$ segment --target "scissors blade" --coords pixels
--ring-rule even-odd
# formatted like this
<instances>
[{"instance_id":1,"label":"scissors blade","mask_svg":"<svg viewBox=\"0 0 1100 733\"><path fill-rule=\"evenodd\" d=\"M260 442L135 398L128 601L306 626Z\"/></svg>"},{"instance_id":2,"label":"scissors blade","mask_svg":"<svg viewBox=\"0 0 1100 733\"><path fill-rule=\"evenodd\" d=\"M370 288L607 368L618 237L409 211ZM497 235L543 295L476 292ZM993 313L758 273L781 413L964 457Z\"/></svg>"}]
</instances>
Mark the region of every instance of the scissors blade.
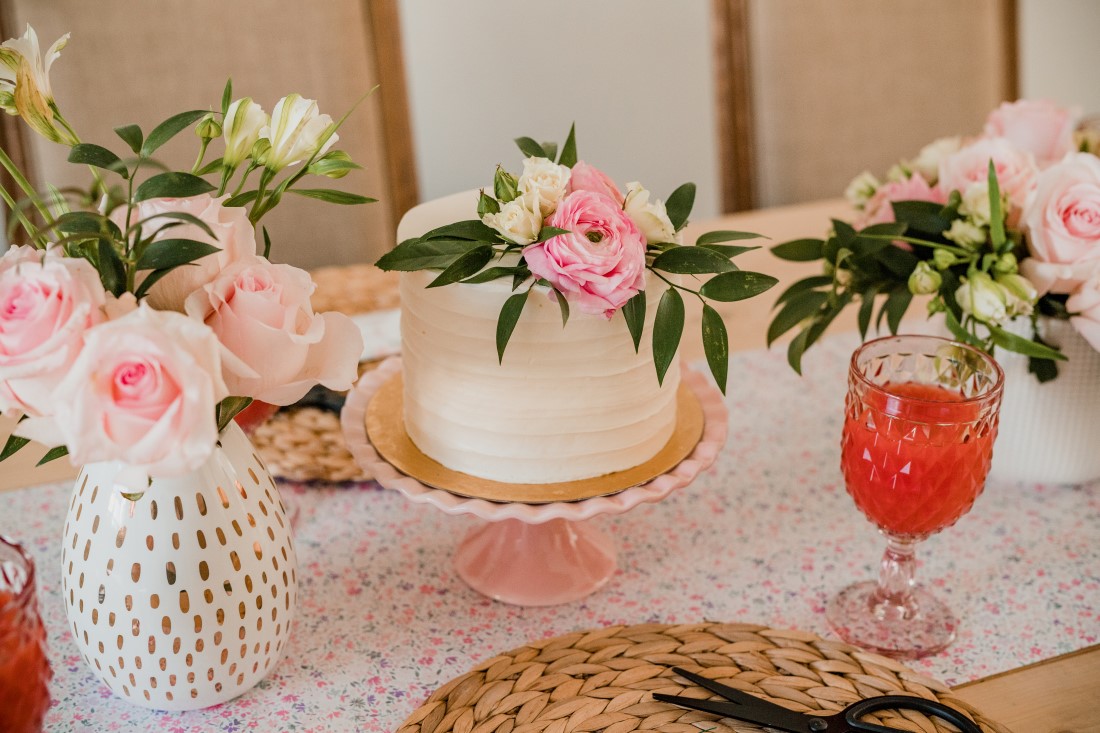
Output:
<instances>
[{"instance_id":1,"label":"scissors blade","mask_svg":"<svg viewBox=\"0 0 1100 733\"><path fill-rule=\"evenodd\" d=\"M810 717L699 675L680 668L672 668L675 673L700 686L725 698L728 702L655 694L653 698L697 710L758 724L792 733L810 733L809 723Z\"/></svg>"}]
</instances>

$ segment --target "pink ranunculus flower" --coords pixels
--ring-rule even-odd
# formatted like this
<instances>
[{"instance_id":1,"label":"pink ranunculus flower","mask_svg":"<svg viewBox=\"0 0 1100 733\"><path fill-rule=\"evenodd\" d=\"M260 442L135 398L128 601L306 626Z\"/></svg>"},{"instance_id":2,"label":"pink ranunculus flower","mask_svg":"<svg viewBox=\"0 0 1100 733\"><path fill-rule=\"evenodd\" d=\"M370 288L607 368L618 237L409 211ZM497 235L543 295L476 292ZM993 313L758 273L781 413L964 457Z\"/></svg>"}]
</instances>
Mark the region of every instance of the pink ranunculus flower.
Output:
<instances>
[{"instance_id":1,"label":"pink ranunculus flower","mask_svg":"<svg viewBox=\"0 0 1100 733\"><path fill-rule=\"evenodd\" d=\"M1024 213L1023 222L1027 230L1030 255L1021 264L1024 273L1036 286L1039 292L1069 293L1100 271L1100 159L1088 153L1077 153L1046 169L1039 175L1036 188Z\"/></svg>"},{"instance_id":2,"label":"pink ranunculus flower","mask_svg":"<svg viewBox=\"0 0 1100 733\"><path fill-rule=\"evenodd\" d=\"M185 303L188 315L210 327L236 359L226 359L224 375L230 393L277 405L288 405L300 399L317 383L336 391L348 390L358 376L357 365L364 348L360 331L348 317L334 312L315 314L309 299L315 287L307 271L283 264L274 264L258 257L231 265L210 283L191 295Z\"/></svg>"},{"instance_id":3,"label":"pink ranunculus flower","mask_svg":"<svg viewBox=\"0 0 1100 733\"><path fill-rule=\"evenodd\" d=\"M930 186L921 174L913 173L909 178L897 181L890 181L879 186L868 200L860 216L856 222L856 227L860 229L875 224L896 221L891 203L901 201L928 201L942 204L946 202L946 196L940 186Z\"/></svg>"},{"instance_id":4,"label":"pink ranunculus flower","mask_svg":"<svg viewBox=\"0 0 1100 733\"><path fill-rule=\"evenodd\" d=\"M51 444L65 443L74 465L112 460L127 464L126 479L138 485L139 476L178 476L199 468L211 454L217 438L215 405L229 394L221 375L220 343L211 329L177 312L153 310L146 303L119 319L97 325L86 333L84 348L57 389L55 426L48 426L36 419L20 423L17 433Z\"/></svg>"},{"instance_id":5,"label":"pink ranunculus flower","mask_svg":"<svg viewBox=\"0 0 1100 733\"><path fill-rule=\"evenodd\" d=\"M176 268L150 288L147 299L154 308L183 312L184 302L189 295L209 282L222 270L234 262L255 256L257 247L255 231L248 219L247 209L243 207L226 207L222 205L227 196L215 198L207 193L191 197L151 199L137 204L132 215L132 222L144 220L152 216L178 212L192 215L203 221L216 234L214 239L195 224L186 223L166 229L156 239L192 239L216 246L221 250L206 256L193 263ZM145 232L180 221L168 218L157 218L142 226ZM121 228L126 210L120 207L111 216Z\"/></svg>"},{"instance_id":6,"label":"pink ranunculus flower","mask_svg":"<svg viewBox=\"0 0 1100 733\"><path fill-rule=\"evenodd\" d=\"M104 319L103 307L107 297L97 272L88 261L43 252L26 246L12 249L0 260L0 410L12 410L34 417L47 416L53 412L56 387L78 356L87 330Z\"/></svg>"},{"instance_id":7,"label":"pink ranunculus flower","mask_svg":"<svg viewBox=\"0 0 1100 733\"><path fill-rule=\"evenodd\" d=\"M1034 187L1038 169L1032 154L1017 147L1005 138L980 138L941 160L938 185L946 195L955 190L964 195L971 184L987 182L990 159L993 163L1001 193L1006 196L1011 207L1008 217L1009 225L1014 226L1019 218L1028 196Z\"/></svg>"},{"instance_id":8,"label":"pink ranunculus flower","mask_svg":"<svg viewBox=\"0 0 1100 733\"><path fill-rule=\"evenodd\" d=\"M548 281L582 312L610 316L644 287L646 245L644 236L615 200L606 195L589 191L575 191L566 197L547 221L547 225L561 228L571 232L526 247L522 253L533 274Z\"/></svg>"},{"instance_id":9,"label":"pink ranunculus flower","mask_svg":"<svg viewBox=\"0 0 1100 733\"><path fill-rule=\"evenodd\" d=\"M984 134L988 137L1003 137L1019 149L1032 154L1040 168L1045 168L1074 150L1073 134L1080 120L1080 111L1062 107L1048 100L1019 100L1015 102L1004 102L990 114L984 128Z\"/></svg>"},{"instance_id":10,"label":"pink ranunculus flower","mask_svg":"<svg viewBox=\"0 0 1100 733\"><path fill-rule=\"evenodd\" d=\"M567 194L576 191L588 191L603 194L610 197L621 206L624 200L624 196L610 177L597 168L583 161L579 161L572 167L572 174L567 189Z\"/></svg>"},{"instance_id":11,"label":"pink ranunculus flower","mask_svg":"<svg viewBox=\"0 0 1100 733\"><path fill-rule=\"evenodd\" d=\"M1075 328L1095 350L1100 351L1100 271L1094 277L1081 285L1067 300L1067 309L1074 314L1070 319L1072 324Z\"/></svg>"}]
</instances>

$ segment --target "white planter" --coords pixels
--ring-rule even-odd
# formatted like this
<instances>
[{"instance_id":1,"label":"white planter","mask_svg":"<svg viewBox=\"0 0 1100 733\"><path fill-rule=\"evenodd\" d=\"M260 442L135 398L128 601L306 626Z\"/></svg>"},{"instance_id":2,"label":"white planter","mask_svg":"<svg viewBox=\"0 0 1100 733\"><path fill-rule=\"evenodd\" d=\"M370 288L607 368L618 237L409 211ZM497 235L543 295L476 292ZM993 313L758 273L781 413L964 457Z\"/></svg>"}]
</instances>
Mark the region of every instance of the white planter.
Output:
<instances>
[{"instance_id":1,"label":"white planter","mask_svg":"<svg viewBox=\"0 0 1100 733\"><path fill-rule=\"evenodd\" d=\"M113 692L135 704L156 709L179 710L203 708L232 699L250 689L274 668L285 646L296 605L297 563L285 510L274 482L241 430L232 422L205 466L181 478L156 479L140 498L131 500L122 495L134 489L115 485L119 463L85 465L77 479L64 531L62 566L63 590L71 629L84 660Z\"/></svg>"},{"instance_id":2,"label":"white planter","mask_svg":"<svg viewBox=\"0 0 1100 733\"><path fill-rule=\"evenodd\" d=\"M1059 376L1053 381L1041 384L1028 371L1026 357L999 349L996 355L1005 372L1006 380L1000 419L999 434L995 445L991 475L999 479L1042 483L1079 484L1100 478L1100 354L1082 338L1068 321L1044 318L1039 321L1040 334L1045 341L1059 346L1068 358L1068 362L1059 362Z\"/></svg>"}]
</instances>

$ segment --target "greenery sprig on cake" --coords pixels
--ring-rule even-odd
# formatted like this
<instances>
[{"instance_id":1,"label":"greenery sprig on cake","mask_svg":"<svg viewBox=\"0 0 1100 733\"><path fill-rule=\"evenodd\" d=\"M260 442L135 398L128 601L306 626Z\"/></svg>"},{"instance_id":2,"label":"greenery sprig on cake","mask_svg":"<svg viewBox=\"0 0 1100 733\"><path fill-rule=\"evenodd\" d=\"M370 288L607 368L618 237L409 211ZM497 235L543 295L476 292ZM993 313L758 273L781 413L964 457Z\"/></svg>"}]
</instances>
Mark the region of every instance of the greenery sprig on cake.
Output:
<instances>
[{"instance_id":1,"label":"greenery sprig on cake","mask_svg":"<svg viewBox=\"0 0 1100 733\"><path fill-rule=\"evenodd\" d=\"M500 361L531 293L540 289L559 304L564 328L572 309L609 318L620 310L636 351L640 348L646 316L645 272L650 271L666 287L654 318L652 345L657 377L661 383L677 351L685 324L684 293L702 302L702 341L707 361L717 383L724 393L728 369L728 338L725 324L711 302L733 302L753 297L776 285L777 279L766 274L740 270L731 259L758 247L730 243L761 236L738 231L714 231L701 235L693 246L684 244L682 234L694 204L696 185L683 183L662 202L637 182L627 183L625 195L607 174L578 158L574 127L561 147L522 136L515 141L525 157L520 176L497 166L491 192L480 191L476 219L454 222L400 243L376 263L384 271L439 271L428 287L510 280L513 294L504 301L497 320L496 343Z\"/></svg>"}]
</instances>

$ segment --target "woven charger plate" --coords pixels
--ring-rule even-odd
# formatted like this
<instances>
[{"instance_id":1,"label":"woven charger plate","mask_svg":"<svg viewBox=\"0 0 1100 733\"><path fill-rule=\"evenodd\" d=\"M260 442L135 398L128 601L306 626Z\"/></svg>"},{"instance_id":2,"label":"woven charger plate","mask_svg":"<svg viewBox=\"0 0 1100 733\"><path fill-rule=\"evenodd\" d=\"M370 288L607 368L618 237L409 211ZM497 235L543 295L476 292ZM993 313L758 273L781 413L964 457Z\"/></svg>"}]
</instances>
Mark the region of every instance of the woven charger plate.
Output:
<instances>
[{"instance_id":1,"label":"woven charger plate","mask_svg":"<svg viewBox=\"0 0 1100 733\"><path fill-rule=\"evenodd\" d=\"M338 414L311 407L292 407L283 409L257 428L251 439L270 471L278 478L294 481L312 481L335 482L363 481L371 478L348 452ZM320 269L311 273L317 288L311 299L315 312L338 311L350 316L398 307L398 273L382 271L372 265L364 264ZM360 364L360 374L378 364L380 360Z\"/></svg>"},{"instance_id":2,"label":"woven charger plate","mask_svg":"<svg viewBox=\"0 0 1100 733\"><path fill-rule=\"evenodd\" d=\"M988 733L1009 733L1008 729L986 718L954 695L946 685L910 670L898 662L838 641L828 641L809 633L745 624L704 623L678 626L655 624L595 629L539 641L488 660L437 690L402 726L397 733L544 733L660 731L667 733L750 733L766 728L654 701L651 693L661 692L706 698L715 696L676 677L670 668L678 665L798 711L836 711L860 699L886 694L909 694L942 701L966 713ZM956 728L913 711L885 711L868 716L865 720L912 733L948 733Z\"/></svg>"}]
</instances>

